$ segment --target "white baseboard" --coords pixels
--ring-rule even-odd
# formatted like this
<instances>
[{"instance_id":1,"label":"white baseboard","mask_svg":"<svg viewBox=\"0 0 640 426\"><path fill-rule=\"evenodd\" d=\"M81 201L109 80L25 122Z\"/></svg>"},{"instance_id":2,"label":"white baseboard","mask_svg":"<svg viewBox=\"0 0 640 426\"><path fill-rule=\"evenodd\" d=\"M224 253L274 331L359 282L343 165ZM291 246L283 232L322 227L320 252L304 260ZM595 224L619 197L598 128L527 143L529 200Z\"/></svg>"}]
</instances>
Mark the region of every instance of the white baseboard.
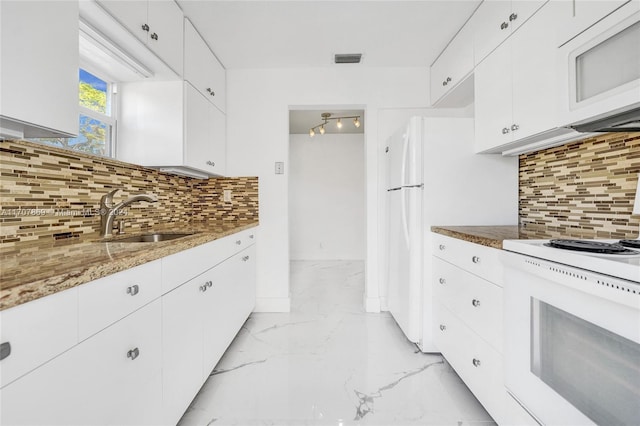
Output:
<instances>
[{"instance_id":1,"label":"white baseboard","mask_svg":"<svg viewBox=\"0 0 640 426\"><path fill-rule=\"evenodd\" d=\"M380 311L380 299L378 298L365 298L364 302L365 304L365 311L371 313L379 313Z\"/></svg>"},{"instance_id":2,"label":"white baseboard","mask_svg":"<svg viewBox=\"0 0 640 426\"><path fill-rule=\"evenodd\" d=\"M254 306L253 312L290 312L290 306L291 302L289 297L285 298L257 298L255 308Z\"/></svg>"}]
</instances>

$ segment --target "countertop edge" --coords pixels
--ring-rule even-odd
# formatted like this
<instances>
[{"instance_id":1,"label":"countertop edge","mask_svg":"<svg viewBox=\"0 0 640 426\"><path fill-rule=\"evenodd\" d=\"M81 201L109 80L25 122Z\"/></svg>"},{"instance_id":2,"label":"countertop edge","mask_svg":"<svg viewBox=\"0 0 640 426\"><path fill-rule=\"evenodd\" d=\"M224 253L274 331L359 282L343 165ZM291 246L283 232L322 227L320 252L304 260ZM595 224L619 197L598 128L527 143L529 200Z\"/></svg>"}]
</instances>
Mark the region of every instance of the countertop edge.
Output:
<instances>
[{"instance_id":1,"label":"countertop edge","mask_svg":"<svg viewBox=\"0 0 640 426\"><path fill-rule=\"evenodd\" d=\"M121 253L109 262L72 268L62 273L54 274L49 277L5 288L0 288L0 312L20 305L100 279L186 250L259 226L259 221L246 223L241 223L235 228L222 232L199 232L180 241L173 240L160 243L147 243L152 245L144 245L147 249L131 253L126 251ZM102 242L92 242L88 244L109 244ZM113 243L119 244L114 239Z\"/></svg>"},{"instance_id":2,"label":"countertop edge","mask_svg":"<svg viewBox=\"0 0 640 426\"><path fill-rule=\"evenodd\" d=\"M518 225L497 225L499 226L457 227L435 226L430 227L432 232L469 242L497 249L503 250L503 240L518 239ZM494 233L497 235L491 236L485 235L489 233Z\"/></svg>"}]
</instances>

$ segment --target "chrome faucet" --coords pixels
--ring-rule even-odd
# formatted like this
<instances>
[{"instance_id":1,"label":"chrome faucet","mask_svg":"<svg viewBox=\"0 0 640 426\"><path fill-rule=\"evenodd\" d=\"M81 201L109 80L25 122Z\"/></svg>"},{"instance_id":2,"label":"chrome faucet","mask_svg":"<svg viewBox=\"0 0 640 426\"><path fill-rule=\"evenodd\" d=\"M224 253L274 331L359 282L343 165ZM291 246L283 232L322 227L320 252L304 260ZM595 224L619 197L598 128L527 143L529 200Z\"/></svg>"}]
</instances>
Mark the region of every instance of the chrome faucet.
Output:
<instances>
[{"instance_id":1,"label":"chrome faucet","mask_svg":"<svg viewBox=\"0 0 640 426\"><path fill-rule=\"evenodd\" d=\"M158 201L156 196L152 194L142 194L133 196L117 204L113 205L113 197L115 193L119 191L119 189L115 189L101 197L99 214L101 219L100 226L100 232L101 238L107 238L112 237L112 231L114 219L119 210L135 202L139 201L156 202Z\"/></svg>"}]
</instances>

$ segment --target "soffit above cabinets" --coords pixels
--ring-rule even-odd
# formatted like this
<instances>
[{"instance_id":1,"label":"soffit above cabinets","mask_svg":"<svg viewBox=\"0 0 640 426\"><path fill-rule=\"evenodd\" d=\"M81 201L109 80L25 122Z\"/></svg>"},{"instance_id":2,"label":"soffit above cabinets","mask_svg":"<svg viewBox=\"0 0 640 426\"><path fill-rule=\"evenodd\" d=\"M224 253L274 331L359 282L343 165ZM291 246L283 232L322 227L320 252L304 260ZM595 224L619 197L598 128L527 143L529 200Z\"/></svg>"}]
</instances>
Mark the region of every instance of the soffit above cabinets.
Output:
<instances>
[{"instance_id":1,"label":"soffit above cabinets","mask_svg":"<svg viewBox=\"0 0 640 426\"><path fill-rule=\"evenodd\" d=\"M257 1L223 1L177 0L184 13L193 23L226 68L351 67L428 67L480 4L480 0L458 0L372 1L368 0L344 1L306 0L280 1L267 0ZM363 53L361 64L334 65L334 56L338 53Z\"/></svg>"}]
</instances>

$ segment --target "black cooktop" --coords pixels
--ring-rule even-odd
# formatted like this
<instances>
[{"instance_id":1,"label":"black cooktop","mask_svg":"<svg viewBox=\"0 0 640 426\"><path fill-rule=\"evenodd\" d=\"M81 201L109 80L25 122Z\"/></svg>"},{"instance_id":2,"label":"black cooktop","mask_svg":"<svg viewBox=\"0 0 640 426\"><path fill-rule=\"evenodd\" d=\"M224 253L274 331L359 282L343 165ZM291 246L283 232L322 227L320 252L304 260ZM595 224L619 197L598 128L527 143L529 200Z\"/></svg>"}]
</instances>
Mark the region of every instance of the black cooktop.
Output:
<instances>
[{"instance_id":1,"label":"black cooktop","mask_svg":"<svg viewBox=\"0 0 640 426\"><path fill-rule=\"evenodd\" d=\"M640 239L636 239L634 240L620 240L619 244L623 246L638 249L640 249Z\"/></svg>"},{"instance_id":2,"label":"black cooktop","mask_svg":"<svg viewBox=\"0 0 640 426\"><path fill-rule=\"evenodd\" d=\"M628 249L620 243L608 243L599 241L587 240L552 239L547 243L544 244L545 246L569 250L593 253L608 254L633 254L638 252Z\"/></svg>"}]
</instances>

